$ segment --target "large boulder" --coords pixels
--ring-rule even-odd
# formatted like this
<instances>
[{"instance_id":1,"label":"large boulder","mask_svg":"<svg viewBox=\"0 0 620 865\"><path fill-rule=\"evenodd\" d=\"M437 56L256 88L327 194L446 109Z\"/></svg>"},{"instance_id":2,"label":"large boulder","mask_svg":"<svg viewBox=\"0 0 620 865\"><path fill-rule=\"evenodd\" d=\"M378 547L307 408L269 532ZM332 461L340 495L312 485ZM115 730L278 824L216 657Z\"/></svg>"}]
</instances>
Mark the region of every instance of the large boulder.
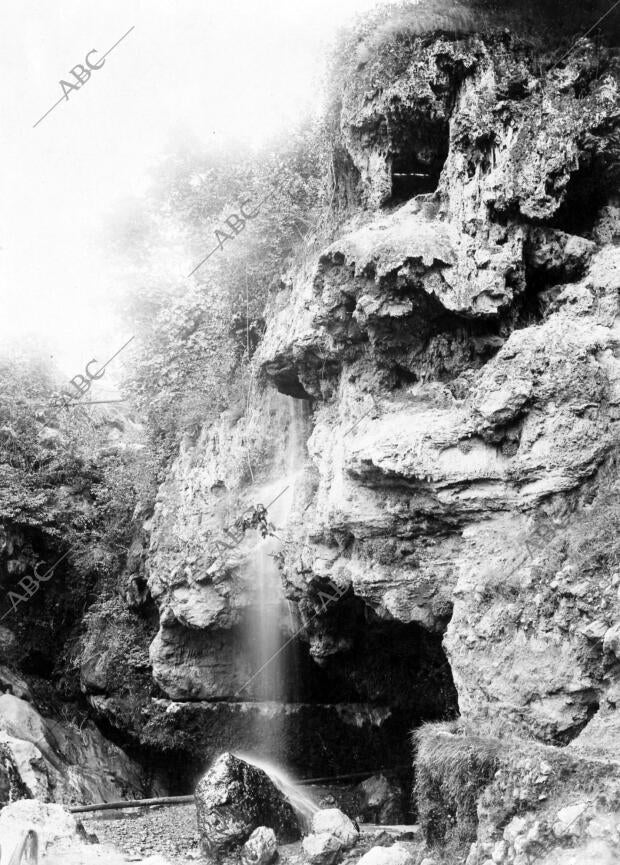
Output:
<instances>
[{"instance_id":1,"label":"large boulder","mask_svg":"<svg viewBox=\"0 0 620 865\"><path fill-rule=\"evenodd\" d=\"M265 827L273 829L278 841L286 843L299 839L301 833L297 817L293 808L264 771L226 752L219 757L198 783L195 793L198 825L203 853L208 859L217 860L222 853L238 847L245 843L256 828Z\"/></svg>"},{"instance_id":2,"label":"large boulder","mask_svg":"<svg viewBox=\"0 0 620 865\"><path fill-rule=\"evenodd\" d=\"M30 798L31 794L20 774L19 768L14 755L7 743L0 738L0 808L7 803L24 798Z\"/></svg>"},{"instance_id":3,"label":"large boulder","mask_svg":"<svg viewBox=\"0 0 620 865\"><path fill-rule=\"evenodd\" d=\"M60 843L78 842L80 838L79 825L75 818L60 805L43 803L28 798L11 803L0 811L0 836L3 852L12 850L30 829L37 833L40 853L44 853L47 848Z\"/></svg>"}]
</instances>

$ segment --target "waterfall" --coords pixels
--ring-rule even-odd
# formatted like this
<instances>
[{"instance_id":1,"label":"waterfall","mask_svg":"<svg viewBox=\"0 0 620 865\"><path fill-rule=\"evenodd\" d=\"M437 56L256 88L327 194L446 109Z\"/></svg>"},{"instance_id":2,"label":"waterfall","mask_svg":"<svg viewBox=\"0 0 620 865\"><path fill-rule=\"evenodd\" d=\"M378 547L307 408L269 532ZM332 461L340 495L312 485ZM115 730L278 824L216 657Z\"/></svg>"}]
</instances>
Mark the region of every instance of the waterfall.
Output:
<instances>
[{"instance_id":1,"label":"waterfall","mask_svg":"<svg viewBox=\"0 0 620 865\"><path fill-rule=\"evenodd\" d=\"M287 525L294 511L296 486L303 475L305 456L307 402L280 395L278 400L279 416L286 423L281 435L282 445L271 469L268 481L260 486L255 493L256 501L268 507L268 520L273 526L274 536L269 536L260 542L252 561L246 569L246 578L250 585L251 606L247 621L246 648L254 675L247 692L256 700L286 702L295 699L293 684L295 678L287 663L292 652L286 650L280 651L292 630L294 617L290 602L286 598L283 590L280 572L273 556L281 550ZM265 742L265 751L274 754L277 750L278 729L275 720L269 742ZM279 429L273 428L274 437L279 436Z\"/></svg>"}]
</instances>

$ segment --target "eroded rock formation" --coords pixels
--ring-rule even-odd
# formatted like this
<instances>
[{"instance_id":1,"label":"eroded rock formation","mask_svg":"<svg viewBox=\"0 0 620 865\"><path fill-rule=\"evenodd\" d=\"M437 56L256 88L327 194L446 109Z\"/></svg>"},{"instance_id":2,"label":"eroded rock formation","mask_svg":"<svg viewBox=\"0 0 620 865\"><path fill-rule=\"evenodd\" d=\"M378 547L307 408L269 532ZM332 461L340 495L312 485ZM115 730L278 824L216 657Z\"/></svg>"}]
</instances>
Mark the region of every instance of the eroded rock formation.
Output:
<instances>
[{"instance_id":1,"label":"eroded rock formation","mask_svg":"<svg viewBox=\"0 0 620 865\"><path fill-rule=\"evenodd\" d=\"M614 711L617 701L617 573L583 555L584 536L605 514L612 537L618 520L614 494L620 392L619 337L618 85L613 58L587 38L555 67L543 51L506 30L466 33L428 32L379 42L342 81L337 133L336 188L357 205L336 236L285 277L266 314L267 329L256 356L266 387L254 391L248 412L231 411L184 448L161 492L150 528L148 582L159 609L160 631L150 650L155 678L167 697L148 709L150 733L163 742L172 723L224 700L230 715L243 714L242 698L261 699L253 681L252 652L243 644L244 622L254 602L251 557L255 532L231 543L228 529L246 507L265 501L267 486L281 476L292 400L299 406L307 452L297 467L294 501L279 534L283 542L278 556L285 592L295 612L280 623L303 667L301 703L362 703L396 714L405 726L457 713L470 718L494 716L547 742L568 743L596 715ZM114 696L96 698L99 711L113 713Z\"/></svg>"},{"instance_id":2,"label":"eroded rock formation","mask_svg":"<svg viewBox=\"0 0 620 865\"><path fill-rule=\"evenodd\" d=\"M294 273L274 305L259 353L266 376L285 393L301 390L315 399L314 430L307 444L318 475L315 497L293 544L287 546L284 570L293 596L311 610L311 587L325 579L350 589L378 618L417 623L428 632L442 633L464 716L501 715L548 741L568 741L598 709L615 709L614 659L603 638L618 616L615 575L583 567L559 550L573 544L613 483L618 442L620 257L618 253L618 84L611 68L594 67L594 46L584 40L566 63L540 77L525 46L510 36L449 38L445 34L413 39L403 48L396 77L381 52L342 88L341 137L358 174L360 195L368 209L322 254L311 272ZM378 214L375 208L391 204L399 182L394 169L423 127L431 140L445 135L445 161L436 189ZM309 636L315 656L336 658L346 650L342 626L335 641L327 613L318 612ZM535 528L552 519L557 572L548 573L549 547L524 546Z\"/></svg>"}]
</instances>

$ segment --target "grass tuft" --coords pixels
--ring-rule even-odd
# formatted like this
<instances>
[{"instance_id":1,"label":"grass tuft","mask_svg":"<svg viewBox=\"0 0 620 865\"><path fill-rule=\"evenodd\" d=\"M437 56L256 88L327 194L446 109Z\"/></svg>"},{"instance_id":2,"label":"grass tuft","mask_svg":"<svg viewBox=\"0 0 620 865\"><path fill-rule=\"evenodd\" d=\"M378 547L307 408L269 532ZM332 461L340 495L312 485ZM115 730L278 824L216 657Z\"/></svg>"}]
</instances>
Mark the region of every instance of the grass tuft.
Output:
<instances>
[{"instance_id":1,"label":"grass tuft","mask_svg":"<svg viewBox=\"0 0 620 865\"><path fill-rule=\"evenodd\" d=\"M475 840L478 822L477 811L477 800L481 790L492 780L499 765L499 756L505 745L498 738L464 730L462 722L458 721L425 724L413 732L412 738L416 754L415 761L416 778L414 792L419 820L427 845L444 845L469 843Z\"/></svg>"}]
</instances>

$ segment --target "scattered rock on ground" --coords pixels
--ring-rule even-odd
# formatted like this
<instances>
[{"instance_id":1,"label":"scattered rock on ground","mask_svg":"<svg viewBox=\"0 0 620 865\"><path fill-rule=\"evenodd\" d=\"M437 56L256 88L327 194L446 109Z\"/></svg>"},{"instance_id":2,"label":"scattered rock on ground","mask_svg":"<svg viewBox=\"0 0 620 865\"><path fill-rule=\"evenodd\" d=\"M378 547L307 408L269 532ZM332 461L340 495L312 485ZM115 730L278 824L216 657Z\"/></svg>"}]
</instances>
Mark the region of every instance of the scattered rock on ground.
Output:
<instances>
[{"instance_id":1,"label":"scattered rock on ground","mask_svg":"<svg viewBox=\"0 0 620 865\"><path fill-rule=\"evenodd\" d=\"M410 852L404 847L397 843L390 847L374 847L365 854L359 861L358 865L413 865L413 858Z\"/></svg>"},{"instance_id":2,"label":"scattered rock on ground","mask_svg":"<svg viewBox=\"0 0 620 865\"><path fill-rule=\"evenodd\" d=\"M137 857L136 862L149 855L162 854L172 862L186 864L189 859L200 860L199 843L195 805L159 806L129 810L122 812L109 811L91 815L84 815L84 823L88 832L96 834L102 845L106 843L116 845L127 857Z\"/></svg>"},{"instance_id":3,"label":"scattered rock on ground","mask_svg":"<svg viewBox=\"0 0 620 865\"><path fill-rule=\"evenodd\" d=\"M340 842L343 849L347 849L353 846L357 841L359 837L359 831L355 826L350 818L337 808L332 808L317 811L312 818L312 833L316 834L329 833L335 836Z\"/></svg>"},{"instance_id":4,"label":"scattered rock on ground","mask_svg":"<svg viewBox=\"0 0 620 865\"><path fill-rule=\"evenodd\" d=\"M273 829L262 826L253 831L241 850L241 861L242 865L268 865L277 857L277 843L275 833Z\"/></svg>"},{"instance_id":5,"label":"scattered rock on ground","mask_svg":"<svg viewBox=\"0 0 620 865\"><path fill-rule=\"evenodd\" d=\"M343 812L336 808L330 808L317 811L312 818L312 832L304 840L302 846L307 859L313 865L330 865L340 858L342 852L354 846L359 838L359 832L351 820Z\"/></svg>"},{"instance_id":6,"label":"scattered rock on ground","mask_svg":"<svg viewBox=\"0 0 620 865\"><path fill-rule=\"evenodd\" d=\"M311 865L332 865L340 858L343 848L342 844L336 835L329 832L312 833L304 838L302 844L302 848L307 861Z\"/></svg>"}]
</instances>

